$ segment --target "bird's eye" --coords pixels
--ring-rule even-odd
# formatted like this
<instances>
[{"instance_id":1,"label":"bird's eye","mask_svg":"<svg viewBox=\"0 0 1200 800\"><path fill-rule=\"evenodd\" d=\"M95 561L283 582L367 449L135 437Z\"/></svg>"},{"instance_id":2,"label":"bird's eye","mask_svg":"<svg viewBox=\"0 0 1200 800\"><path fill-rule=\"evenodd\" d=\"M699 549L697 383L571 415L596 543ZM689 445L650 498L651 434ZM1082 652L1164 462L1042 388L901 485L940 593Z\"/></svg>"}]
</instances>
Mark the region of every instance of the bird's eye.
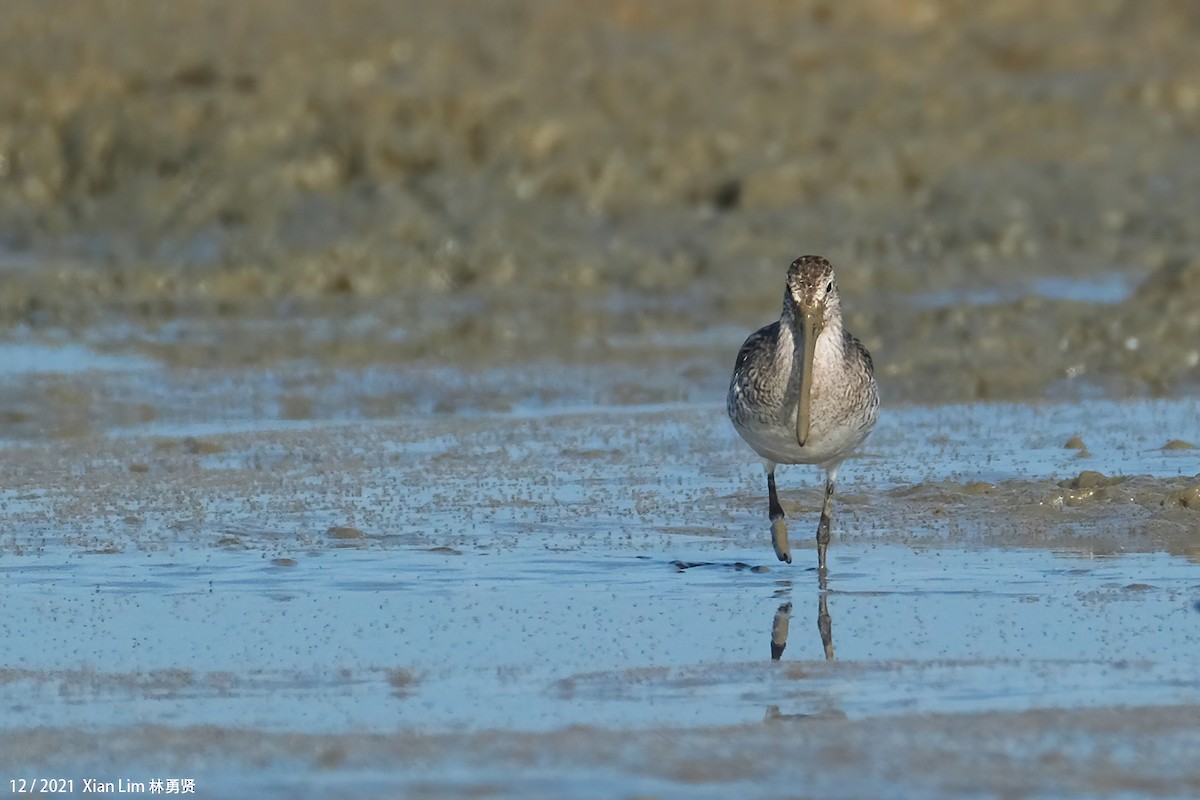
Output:
<instances>
[{"instance_id":1,"label":"bird's eye","mask_svg":"<svg viewBox=\"0 0 1200 800\"><path fill-rule=\"evenodd\" d=\"M826 293L832 292L833 288L833 282L831 281L827 284L826 289L825 288Z\"/></svg>"}]
</instances>

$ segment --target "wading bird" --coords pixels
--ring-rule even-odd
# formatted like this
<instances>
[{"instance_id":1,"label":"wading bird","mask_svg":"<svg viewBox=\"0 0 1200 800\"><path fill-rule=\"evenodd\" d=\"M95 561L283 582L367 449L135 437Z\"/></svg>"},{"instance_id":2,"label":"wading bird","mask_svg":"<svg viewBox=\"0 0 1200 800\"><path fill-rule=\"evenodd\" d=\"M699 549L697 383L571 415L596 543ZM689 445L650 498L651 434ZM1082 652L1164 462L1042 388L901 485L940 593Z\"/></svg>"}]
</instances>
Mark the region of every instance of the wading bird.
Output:
<instances>
[{"instance_id":1,"label":"wading bird","mask_svg":"<svg viewBox=\"0 0 1200 800\"><path fill-rule=\"evenodd\" d=\"M775 477L776 464L816 464L826 471L824 500L816 535L819 571L825 571L836 476L840 464L870 433L878 417L879 398L870 355L860 341L843 328L840 300L832 267L824 257L810 255L797 258L788 269L781 318L750 335L738 353L727 398L727 411L736 431L765 461L774 547L778 559L792 563L784 514L778 498Z\"/></svg>"}]
</instances>

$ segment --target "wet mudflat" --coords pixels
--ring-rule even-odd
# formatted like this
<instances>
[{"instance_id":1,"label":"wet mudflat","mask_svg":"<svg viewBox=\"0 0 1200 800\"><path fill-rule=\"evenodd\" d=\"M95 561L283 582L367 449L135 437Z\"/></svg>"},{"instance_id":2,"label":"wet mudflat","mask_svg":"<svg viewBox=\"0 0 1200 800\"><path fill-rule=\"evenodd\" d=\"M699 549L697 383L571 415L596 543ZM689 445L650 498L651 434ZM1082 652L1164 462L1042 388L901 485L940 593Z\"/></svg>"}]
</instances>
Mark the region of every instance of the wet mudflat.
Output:
<instances>
[{"instance_id":1,"label":"wet mudflat","mask_svg":"<svg viewBox=\"0 0 1200 800\"><path fill-rule=\"evenodd\" d=\"M796 564L777 563L769 545L762 470L740 447L719 405L695 400L610 406L513 400L505 411L437 412L358 420L290 419L261 410L278 382L231 371L206 376L226 390L220 415L176 392L197 378L135 362L74 376L69 352L59 354L57 377L141 392L155 418L117 420L104 429L31 444L15 422L2 445L10 479L1 496L0 570L5 585L2 769L76 775L190 775L213 796L791 796L799 784L829 796L1095 795L1180 796L1200 786L1192 759L1198 740L1200 625L1195 451L1179 445L1200 412L1193 399L892 407L862 454L845 463L827 586L818 584L812 539L820 490L815 468L780 470L781 496L790 516ZM326 375L324 396L349 398L364 385L360 374ZM831 661L817 627L823 597L831 626ZM787 621L781 660L770 659L781 618ZM601 385L617 377L600 367L582 371Z\"/></svg>"},{"instance_id":2,"label":"wet mudflat","mask_svg":"<svg viewBox=\"0 0 1200 800\"><path fill-rule=\"evenodd\" d=\"M8 0L0 18L0 636L0 792L12 777L195 778L200 797L1190 797L1199 796L1200 407L1199 15L1187 4L857 2L853 3L425 3L412 0L300 0L59 3ZM826 254L836 266L848 325L872 351L885 405L879 428L841 472L828 582L814 575L817 470L780 469L796 564L780 565L771 554L763 473L720 408L737 344L778 312L784 267L801 253Z\"/></svg>"}]
</instances>

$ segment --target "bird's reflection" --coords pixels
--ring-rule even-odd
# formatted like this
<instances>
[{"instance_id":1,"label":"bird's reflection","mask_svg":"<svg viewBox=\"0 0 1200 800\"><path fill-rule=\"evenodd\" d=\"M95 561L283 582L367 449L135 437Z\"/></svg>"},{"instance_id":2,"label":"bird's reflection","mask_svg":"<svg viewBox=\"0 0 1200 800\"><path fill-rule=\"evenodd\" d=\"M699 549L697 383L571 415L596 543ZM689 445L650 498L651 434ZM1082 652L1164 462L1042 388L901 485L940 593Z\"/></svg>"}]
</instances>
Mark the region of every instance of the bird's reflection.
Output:
<instances>
[{"instance_id":1,"label":"bird's reflection","mask_svg":"<svg viewBox=\"0 0 1200 800\"><path fill-rule=\"evenodd\" d=\"M792 581L788 579L777 580L773 597L783 601L774 614L771 627L770 647L772 660L780 660L786 648L793 605L789 598L792 593ZM817 624L826 660L835 660L832 634L832 622L828 607L828 589L827 574L821 570L818 574L818 611ZM768 568L756 566L741 562L719 564L712 562L688 562L676 560L670 562L676 571L681 573L695 568L715 566L731 567L736 570L748 570L752 572L769 572Z\"/></svg>"},{"instance_id":2,"label":"bird's reflection","mask_svg":"<svg viewBox=\"0 0 1200 800\"><path fill-rule=\"evenodd\" d=\"M771 660L779 660L786 648L792 604L788 602L781 605L775 613L772 624L771 633Z\"/></svg>"},{"instance_id":3,"label":"bird's reflection","mask_svg":"<svg viewBox=\"0 0 1200 800\"><path fill-rule=\"evenodd\" d=\"M779 660L786 648L792 610L792 603L788 601L779 606L774 615L771 628L771 638L770 647L772 660ZM819 594L817 624L826 660L835 660L832 634L832 622L828 607L828 593L822 585L822 590Z\"/></svg>"},{"instance_id":4,"label":"bird's reflection","mask_svg":"<svg viewBox=\"0 0 1200 800\"><path fill-rule=\"evenodd\" d=\"M827 596L827 592L822 591L819 596L818 621L818 629L821 639L826 660L834 660L834 650L832 632L832 623L828 608Z\"/></svg>"}]
</instances>

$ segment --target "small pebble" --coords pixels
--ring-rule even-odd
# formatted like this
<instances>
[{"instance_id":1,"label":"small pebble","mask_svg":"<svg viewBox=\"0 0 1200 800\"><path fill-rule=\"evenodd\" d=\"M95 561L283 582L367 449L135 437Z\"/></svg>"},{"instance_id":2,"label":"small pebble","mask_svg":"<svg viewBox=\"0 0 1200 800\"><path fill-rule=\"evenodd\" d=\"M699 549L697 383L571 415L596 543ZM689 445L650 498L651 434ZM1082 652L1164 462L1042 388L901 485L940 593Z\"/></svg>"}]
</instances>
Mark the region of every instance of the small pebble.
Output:
<instances>
[{"instance_id":1,"label":"small pebble","mask_svg":"<svg viewBox=\"0 0 1200 800\"><path fill-rule=\"evenodd\" d=\"M1059 486L1063 488L1076 489L1087 489L1107 485L1112 482L1109 478L1099 472L1091 470L1083 470L1076 478L1060 481Z\"/></svg>"}]
</instances>

